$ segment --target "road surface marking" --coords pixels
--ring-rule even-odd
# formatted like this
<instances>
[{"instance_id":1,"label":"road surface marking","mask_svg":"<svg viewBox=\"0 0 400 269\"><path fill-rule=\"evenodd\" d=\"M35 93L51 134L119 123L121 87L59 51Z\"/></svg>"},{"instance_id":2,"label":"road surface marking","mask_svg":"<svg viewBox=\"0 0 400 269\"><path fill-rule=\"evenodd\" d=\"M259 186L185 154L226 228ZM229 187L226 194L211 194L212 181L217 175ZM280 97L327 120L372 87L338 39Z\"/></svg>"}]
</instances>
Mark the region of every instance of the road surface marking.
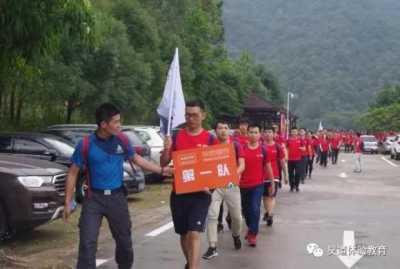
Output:
<instances>
[{"instance_id":1,"label":"road surface marking","mask_svg":"<svg viewBox=\"0 0 400 269\"><path fill-rule=\"evenodd\" d=\"M98 267L104 264L110 260L106 259L96 259L96 267Z\"/></svg>"},{"instance_id":2,"label":"road surface marking","mask_svg":"<svg viewBox=\"0 0 400 269\"><path fill-rule=\"evenodd\" d=\"M358 254L358 253L350 255L351 254L347 253L343 255L339 255L338 258L344 263L347 268L350 268L354 266L363 256L363 255ZM355 249L355 235L354 231L344 231L343 240L343 248L346 249Z\"/></svg>"},{"instance_id":3,"label":"road surface marking","mask_svg":"<svg viewBox=\"0 0 400 269\"><path fill-rule=\"evenodd\" d=\"M173 222L170 222L166 224L146 234L147 237L155 237L172 228L173 228Z\"/></svg>"},{"instance_id":4,"label":"road surface marking","mask_svg":"<svg viewBox=\"0 0 400 269\"><path fill-rule=\"evenodd\" d=\"M381 159L388 163L389 164L394 167L398 167L398 165L389 160L382 156Z\"/></svg>"},{"instance_id":5,"label":"road surface marking","mask_svg":"<svg viewBox=\"0 0 400 269\"><path fill-rule=\"evenodd\" d=\"M343 178L347 178L348 176L345 172L341 172L343 173L339 174L339 177Z\"/></svg>"}]
</instances>

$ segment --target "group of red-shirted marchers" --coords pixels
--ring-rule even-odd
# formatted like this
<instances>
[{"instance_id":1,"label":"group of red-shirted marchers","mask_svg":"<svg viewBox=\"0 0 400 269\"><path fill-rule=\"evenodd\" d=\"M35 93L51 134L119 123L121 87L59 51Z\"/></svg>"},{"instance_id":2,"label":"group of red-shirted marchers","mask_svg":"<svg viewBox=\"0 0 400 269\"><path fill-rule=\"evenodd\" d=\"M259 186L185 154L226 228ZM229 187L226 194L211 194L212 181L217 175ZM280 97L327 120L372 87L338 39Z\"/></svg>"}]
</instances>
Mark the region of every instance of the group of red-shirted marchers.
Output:
<instances>
[{"instance_id":1,"label":"group of red-shirted marchers","mask_svg":"<svg viewBox=\"0 0 400 269\"><path fill-rule=\"evenodd\" d=\"M203 129L202 124L206 117L204 105L200 100L186 103L186 120L185 127L181 129L171 137L166 137L164 149L161 155L161 165L167 165L171 159L171 153L176 150L182 150L219 144L232 144L235 149L237 164L237 172L240 179L238 185L231 184L225 187L212 190L207 189L199 192L179 195L172 191L171 196L171 212L176 233L180 235L181 248L186 260L185 269L200 269L201 249L200 233L206 231L209 247L202 257L208 260L218 255L218 233L223 230L224 204L227 206L226 221L232 234L234 248L238 250L242 248L241 236L243 219L247 227L245 239L250 247L256 247L261 217L268 227L273 225L277 192L282 187L282 183L289 184L291 193L300 192L300 183L304 184L306 179L311 179L314 164L318 163L321 167L327 167L329 158L334 166L337 162L340 148L347 137L342 133L324 130L314 133L301 128L292 128L288 137L280 131L277 125L262 128L258 125L251 123L245 119L240 119L238 130L231 130L228 122L224 120L216 120L213 132ZM352 141L355 146L356 152L361 147ZM359 137L354 139L359 142Z\"/></svg>"}]
</instances>

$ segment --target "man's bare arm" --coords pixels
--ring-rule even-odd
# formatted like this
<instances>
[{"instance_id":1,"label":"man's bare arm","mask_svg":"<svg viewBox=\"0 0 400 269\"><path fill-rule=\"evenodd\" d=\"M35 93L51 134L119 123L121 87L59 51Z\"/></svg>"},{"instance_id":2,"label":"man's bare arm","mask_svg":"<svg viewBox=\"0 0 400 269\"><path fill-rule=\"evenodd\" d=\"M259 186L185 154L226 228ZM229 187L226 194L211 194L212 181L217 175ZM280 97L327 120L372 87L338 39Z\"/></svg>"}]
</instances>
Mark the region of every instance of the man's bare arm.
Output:
<instances>
[{"instance_id":1,"label":"man's bare arm","mask_svg":"<svg viewBox=\"0 0 400 269\"><path fill-rule=\"evenodd\" d=\"M239 158L238 162L239 162L237 169L237 173L238 173L240 177L241 175L245 169L245 162L244 158Z\"/></svg>"},{"instance_id":2,"label":"man's bare arm","mask_svg":"<svg viewBox=\"0 0 400 269\"><path fill-rule=\"evenodd\" d=\"M67 221L71 211L71 204L75 190L77 180L79 175L80 169L77 165L74 164L73 163L69 169L66 184L65 198L64 207L64 216L63 214L64 221Z\"/></svg>"},{"instance_id":3,"label":"man's bare arm","mask_svg":"<svg viewBox=\"0 0 400 269\"><path fill-rule=\"evenodd\" d=\"M172 170L168 167L162 167L152 162L148 161L137 154L135 154L131 161L145 170L156 173L161 174L165 176L171 176L172 174Z\"/></svg>"}]
</instances>

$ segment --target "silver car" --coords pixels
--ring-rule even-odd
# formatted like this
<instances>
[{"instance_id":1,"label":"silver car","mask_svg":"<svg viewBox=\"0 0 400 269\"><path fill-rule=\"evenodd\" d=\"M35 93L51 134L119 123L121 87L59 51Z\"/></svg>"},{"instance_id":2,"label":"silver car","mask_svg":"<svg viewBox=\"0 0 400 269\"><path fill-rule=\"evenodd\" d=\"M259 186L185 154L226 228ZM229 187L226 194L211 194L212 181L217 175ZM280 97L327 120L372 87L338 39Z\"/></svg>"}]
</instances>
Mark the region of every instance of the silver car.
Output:
<instances>
[{"instance_id":1,"label":"silver car","mask_svg":"<svg viewBox=\"0 0 400 269\"><path fill-rule=\"evenodd\" d=\"M385 138L382 144L382 149L384 154L390 154L392 146L393 143L396 138L396 136L389 136Z\"/></svg>"},{"instance_id":2,"label":"silver car","mask_svg":"<svg viewBox=\"0 0 400 269\"><path fill-rule=\"evenodd\" d=\"M371 135L363 135L360 137L363 144L363 152L374 153L378 153L378 141L375 136Z\"/></svg>"}]
</instances>

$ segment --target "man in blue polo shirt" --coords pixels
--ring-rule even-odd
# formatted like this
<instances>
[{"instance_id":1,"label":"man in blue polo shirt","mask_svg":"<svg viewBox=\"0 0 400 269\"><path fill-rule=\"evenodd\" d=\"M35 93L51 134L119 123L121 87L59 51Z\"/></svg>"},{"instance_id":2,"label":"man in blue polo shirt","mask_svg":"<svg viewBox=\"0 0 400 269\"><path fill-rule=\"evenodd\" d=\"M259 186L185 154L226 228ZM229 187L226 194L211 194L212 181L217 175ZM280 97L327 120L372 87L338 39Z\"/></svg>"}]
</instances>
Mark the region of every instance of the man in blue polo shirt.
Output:
<instances>
[{"instance_id":1,"label":"man in blue polo shirt","mask_svg":"<svg viewBox=\"0 0 400 269\"><path fill-rule=\"evenodd\" d=\"M120 269L130 269L133 264L133 254L130 217L127 202L123 188L123 161L130 161L146 170L168 176L172 174L169 167L162 167L147 161L136 154L128 139L120 133L121 127L120 111L113 105L107 103L100 106L96 111L96 121L98 128L95 133L86 138L78 144L72 157L72 164L69 170L66 188L66 193L64 211L64 220L67 221L72 209L72 201L78 175L81 170L87 169L88 179L88 190L82 205L82 209L79 222L80 234L79 251L77 269L96 269L96 262L97 240L103 216L107 219L111 232L116 243L115 259Z\"/></svg>"}]
</instances>

